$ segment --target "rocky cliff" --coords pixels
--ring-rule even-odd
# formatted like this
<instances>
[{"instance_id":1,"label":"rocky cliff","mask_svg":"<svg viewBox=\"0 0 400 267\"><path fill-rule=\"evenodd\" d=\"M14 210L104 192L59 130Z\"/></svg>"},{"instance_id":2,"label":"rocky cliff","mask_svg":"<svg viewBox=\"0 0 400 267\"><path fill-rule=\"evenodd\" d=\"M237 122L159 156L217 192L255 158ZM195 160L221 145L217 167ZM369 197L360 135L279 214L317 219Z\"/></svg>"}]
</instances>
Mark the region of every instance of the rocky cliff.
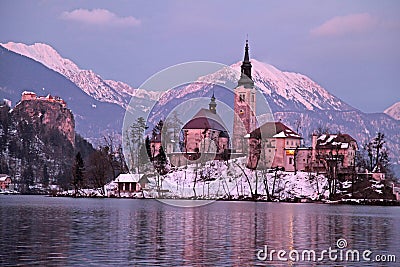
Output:
<instances>
[{"instance_id":1,"label":"rocky cliff","mask_svg":"<svg viewBox=\"0 0 400 267\"><path fill-rule=\"evenodd\" d=\"M49 185L59 185L66 188L70 185L72 175L71 170L74 160L75 154L79 151L84 154L88 151L93 150L92 146L83 140L80 136L75 134L75 126L74 117L71 111L59 103L45 100L25 100L20 102L12 109L5 103L0 103L0 173L5 173L11 176L13 182L17 184L18 190L25 192L32 192L39 183L43 189Z\"/></svg>"},{"instance_id":2,"label":"rocky cliff","mask_svg":"<svg viewBox=\"0 0 400 267\"><path fill-rule=\"evenodd\" d=\"M45 100L25 100L18 103L12 111L11 114L14 119L15 124L20 122L18 121L24 120L30 124L38 130L39 128L43 127L51 129L56 129L60 133L65 136L73 146L75 142L75 123L73 115L71 111L59 103Z\"/></svg>"}]
</instances>

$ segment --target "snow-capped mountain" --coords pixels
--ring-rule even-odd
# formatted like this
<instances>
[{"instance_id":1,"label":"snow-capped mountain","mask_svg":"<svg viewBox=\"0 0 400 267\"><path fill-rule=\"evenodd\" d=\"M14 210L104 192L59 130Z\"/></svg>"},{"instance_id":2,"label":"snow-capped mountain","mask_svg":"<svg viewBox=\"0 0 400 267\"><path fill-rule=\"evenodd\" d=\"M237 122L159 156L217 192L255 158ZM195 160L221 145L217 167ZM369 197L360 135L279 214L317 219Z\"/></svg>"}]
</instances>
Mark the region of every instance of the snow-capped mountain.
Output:
<instances>
[{"instance_id":1,"label":"snow-capped mountain","mask_svg":"<svg viewBox=\"0 0 400 267\"><path fill-rule=\"evenodd\" d=\"M41 63L47 67L61 74L77 85L80 88L87 94L97 100L104 102L116 103L125 109L132 96L145 99L157 99L159 92L151 92L141 89L135 89L123 82L108 80L103 80L102 77L91 70L81 70L76 64L70 60L62 57L54 48L46 44L40 43L36 43L32 45L28 45L20 43L9 42L5 44L0 44L4 47L14 52L32 59Z\"/></svg>"},{"instance_id":2,"label":"snow-capped mountain","mask_svg":"<svg viewBox=\"0 0 400 267\"><path fill-rule=\"evenodd\" d=\"M278 107L284 110L289 109L293 105L302 109L313 110L348 110L353 108L338 98L334 96L308 77L299 73L287 72L281 71L271 65L260 62L256 60L252 60L252 63L254 71L253 78L256 85L260 87L261 90L271 96L275 96L272 101ZM241 63L237 63L234 67L239 71ZM292 101L292 104L287 103Z\"/></svg>"},{"instance_id":3,"label":"snow-capped mountain","mask_svg":"<svg viewBox=\"0 0 400 267\"><path fill-rule=\"evenodd\" d=\"M86 93L74 83L59 73L30 58L11 51L0 45L0 99L7 99L10 106L13 107L20 101L22 92L27 91L35 92L39 96L45 96L49 94L59 97L66 101L67 107L73 112L76 124L76 131L86 138L93 140L112 133L119 133L121 130L123 117L125 110L120 106L114 103L104 102L95 99ZM140 114L140 108L134 111Z\"/></svg>"},{"instance_id":4,"label":"snow-capped mountain","mask_svg":"<svg viewBox=\"0 0 400 267\"><path fill-rule=\"evenodd\" d=\"M280 111L309 110L353 110L353 108L341 100L330 93L308 77L299 73L287 72L282 71L269 64L252 59L252 76L256 86L266 97L273 112ZM240 77L240 67L242 63L238 62L230 66L230 68L224 68L212 74L198 78L199 82L208 83L221 83L226 84L230 83L236 85ZM177 97L181 97L187 94L201 89L201 85L189 85L183 90L179 90Z\"/></svg>"},{"instance_id":5,"label":"snow-capped mountain","mask_svg":"<svg viewBox=\"0 0 400 267\"><path fill-rule=\"evenodd\" d=\"M61 56L50 46L43 44L28 45L13 43L1 44L0 50L9 50L2 52L0 63L4 69L0 73L0 94L14 103L19 100L22 90L44 90L40 94L50 93L59 95L66 100L74 113L77 120L78 129L86 137L97 137L107 131L121 132L121 121L116 121L116 117L122 120L124 108L132 97L137 101L135 112L144 116L161 93L133 88L125 83L104 79L90 70L82 70L72 61ZM393 162L400 163L400 151L399 102L388 109L384 112L393 117L382 114L368 114L360 112L330 93L307 76L296 73L282 71L271 65L251 59L252 67L252 75L256 86L261 90L274 114L275 120L280 120L292 128L295 121L302 120L301 133L306 141L308 134L319 126L327 126L332 132L339 131L348 133L357 139L361 148L364 142L371 139L379 131L384 132L391 150ZM181 100L202 96L211 96L213 88L203 83L211 83L224 84L231 88L235 86L239 78L241 61L214 73L198 78L199 83L195 83L170 90L164 94L158 103L162 106L157 114L164 115ZM218 100L226 96L215 89L215 95Z\"/></svg>"},{"instance_id":6,"label":"snow-capped mountain","mask_svg":"<svg viewBox=\"0 0 400 267\"><path fill-rule=\"evenodd\" d=\"M135 97L150 100L157 100L161 94L161 92L145 90L143 89L135 89L125 83L120 81L106 80L105 81L106 83L116 91L120 93L120 94L124 94Z\"/></svg>"},{"instance_id":7,"label":"snow-capped mountain","mask_svg":"<svg viewBox=\"0 0 400 267\"><path fill-rule=\"evenodd\" d=\"M384 113L385 113L393 118L397 120L400 120L400 102L398 102L394 104L385 110Z\"/></svg>"},{"instance_id":8,"label":"snow-capped mountain","mask_svg":"<svg viewBox=\"0 0 400 267\"><path fill-rule=\"evenodd\" d=\"M306 76L301 74L281 71L271 65L252 59L253 71L253 78L257 87L265 94L270 105L273 111L316 110L353 110L353 108L336 97ZM75 63L68 59L64 58L53 48L47 44L37 43L30 45L10 42L1 45L14 52L25 56L35 60L66 77L74 83L86 93L99 101L106 102L115 103L125 108L129 102L132 96L142 99L155 100L160 96L160 92L151 91L140 89L135 89L123 82L104 79L91 70L82 70ZM239 78L241 61L230 66L235 72L228 68L219 71L209 75L198 78L202 82L219 81L235 83ZM175 93L170 94L170 97L181 97L190 93L202 90L202 86L189 85L184 90L180 90Z\"/></svg>"}]
</instances>

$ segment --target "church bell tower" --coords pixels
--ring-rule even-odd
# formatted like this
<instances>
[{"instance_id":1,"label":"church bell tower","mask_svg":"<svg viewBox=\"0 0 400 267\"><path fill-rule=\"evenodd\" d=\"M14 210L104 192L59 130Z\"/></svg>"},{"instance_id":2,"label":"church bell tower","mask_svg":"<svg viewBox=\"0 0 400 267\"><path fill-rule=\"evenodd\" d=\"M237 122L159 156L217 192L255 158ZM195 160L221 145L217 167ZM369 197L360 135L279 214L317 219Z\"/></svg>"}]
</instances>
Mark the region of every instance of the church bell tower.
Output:
<instances>
[{"instance_id":1,"label":"church bell tower","mask_svg":"<svg viewBox=\"0 0 400 267\"><path fill-rule=\"evenodd\" d=\"M254 82L251 74L252 66L249 57L249 49L248 40L246 40L244 59L241 66L241 75L238 84L234 90L235 97L234 102L234 114L233 137L233 149L238 153L247 153L247 139L244 137L256 128L256 91L254 87Z\"/></svg>"}]
</instances>

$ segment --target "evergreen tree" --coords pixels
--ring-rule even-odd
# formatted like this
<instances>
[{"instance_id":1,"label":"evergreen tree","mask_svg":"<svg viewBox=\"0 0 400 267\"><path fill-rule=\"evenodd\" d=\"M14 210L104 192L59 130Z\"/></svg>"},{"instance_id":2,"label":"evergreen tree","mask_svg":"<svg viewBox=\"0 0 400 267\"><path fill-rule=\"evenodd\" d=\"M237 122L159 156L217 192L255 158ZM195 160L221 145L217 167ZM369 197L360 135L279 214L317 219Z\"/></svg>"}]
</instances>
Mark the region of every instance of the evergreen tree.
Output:
<instances>
[{"instance_id":1,"label":"evergreen tree","mask_svg":"<svg viewBox=\"0 0 400 267\"><path fill-rule=\"evenodd\" d=\"M154 140L157 136L158 136L162 134L164 124L163 120L160 120L155 126L152 131L152 136Z\"/></svg>"},{"instance_id":2,"label":"evergreen tree","mask_svg":"<svg viewBox=\"0 0 400 267\"><path fill-rule=\"evenodd\" d=\"M141 145L139 152L139 164L140 168L143 168L149 161L148 152L146 143L147 141L147 137L145 140L145 143Z\"/></svg>"},{"instance_id":3,"label":"evergreen tree","mask_svg":"<svg viewBox=\"0 0 400 267\"><path fill-rule=\"evenodd\" d=\"M166 174L168 171L166 167L167 165L167 157L164 150L162 146L160 146L158 155L155 158L155 166L157 171L162 175Z\"/></svg>"},{"instance_id":4,"label":"evergreen tree","mask_svg":"<svg viewBox=\"0 0 400 267\"><path fill-rule=\"evenodd\" d=\"M24 187L23 191L28 192L26 191L30 191L30 189L29 187L34 185L34 175L32 166L29 164L27 168L25 168L22 172L22 182Z\"/></svg>"},{"instance_id":5,"label":"evergreen tree","mask_svg":"<svg viewBox=\"0 0 400 267\"><path fill-rule=\"evenodd\" d=\"M151 162L152 160L152 156L151 149L150 140L149 136L146 136L145 142L145 146L148 158L150 158Z\"/></svg>"},{"instance_id":6,"label":"evergreen tree","mask_svg":"<svg viewBox=\"0 0 400 267\"><path fill-rule=\"evenodd\" d=\"M43 187L47 187L49 184L49 179L50 181L49 176L47 166L48 165L44 164L43 169L43 174L42 181Z\"/></svg>"},{"instance_id":7,"label":"evergreen tree","mask_svg":"<svg viewBox=\"0 0 400 267\"><path fill-rule=\"evenodd\" d=\"M175 109L166 120L163 126L163 134L167 134L167 138L171 140L176 140L174 141L179 142L179 140L182 124L183 124L178 115L177 111ZM167 133L168 131L168 135Z\"/></svg>"},{"instance_id":8,"label":"evergreen tree","mask_svg":"<svg viewBox=\"0 0 400 267\"><path fill-rule=\"evenodd\" d=\"M83 160L80 152L79 151L76 155L74 164L73 169L73 181L72 181L75 192L74 195L77 196L79 191L82 187L84 183L84 162Z\"/></svg>"}]
</instances>

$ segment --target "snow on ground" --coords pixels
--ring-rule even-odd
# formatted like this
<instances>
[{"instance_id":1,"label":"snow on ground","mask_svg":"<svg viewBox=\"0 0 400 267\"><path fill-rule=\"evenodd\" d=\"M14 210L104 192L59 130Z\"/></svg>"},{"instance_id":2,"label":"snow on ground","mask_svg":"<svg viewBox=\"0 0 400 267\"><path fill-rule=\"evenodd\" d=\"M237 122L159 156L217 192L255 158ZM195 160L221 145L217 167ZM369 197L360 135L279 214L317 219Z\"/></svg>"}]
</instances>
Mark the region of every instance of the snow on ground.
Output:
<instances>
[{"instance_id":1,"label":"snow on ground","mask_svg":"<svg viewBox=\"0 0 400 267\"><path fill-rule=\"evenodd\" d=\"M202 199L229 198L250 197L252 192L258 194L263 195L265 199L267 195L267 190L273 199L278 200L289 200L305 198L314 200L327 197L328 193L326 189L327 181L324 176L306 172L297 172L296 176L293 172L284 172L278 171L275 179L275 172L266 172L257 171L257 180L255 171L245 168L244 158L232 160L227 163L219 161L208 162L201 168L196 171L196 165L194 164L169 173L163 177L154 176L149 179L150 183L146 187L152 197L191 198L195 197Z\"/></svg>"},{"instance_id":2,"label":"snow on ground","mask_svg":"<svg viewBox=\"0 0 400 267\"><path fill-rule=\"evenodd\" d=\"M267 199L267 190L272 200L279 201L288 201L296 199L308 199L315 200L328 199L327 180L324 176L306 172L292 172L256 171L250 170L245 167L246 158L239 158L227 162L219 161L212 161L206 163L202 166L194 164L178 168L163 176L159 176L155 175L148 178L149 182L145 187L144 192L124 193L120 193L121 197L147 198L202 199L239 199L249 197L256 193L261 195L261 199ZM94 189L83 189L79 191L79 195L84 196L94 196L101 197L100 190ZM105 186L105 195L108 196L112 195L117 196L116 191L117 185L114 181ZM62 195L73 195L75 190L70 190L62 193Z\"/></svg>"}]
</instances>

